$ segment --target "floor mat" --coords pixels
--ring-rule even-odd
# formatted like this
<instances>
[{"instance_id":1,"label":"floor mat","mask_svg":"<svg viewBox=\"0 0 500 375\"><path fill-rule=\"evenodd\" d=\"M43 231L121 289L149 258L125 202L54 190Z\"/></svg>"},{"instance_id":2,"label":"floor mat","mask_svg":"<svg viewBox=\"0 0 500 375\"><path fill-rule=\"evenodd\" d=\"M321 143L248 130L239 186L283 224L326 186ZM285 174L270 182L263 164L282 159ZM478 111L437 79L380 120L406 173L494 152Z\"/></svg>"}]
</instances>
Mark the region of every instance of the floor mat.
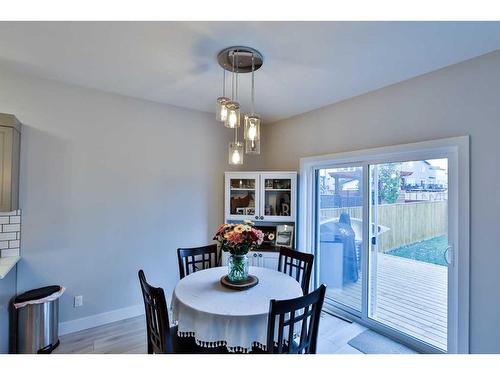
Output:
<instances>
[{"instance_id":1,"label":"floor mat","mask_svg":"<svg viewBox=\"0 0 500 375\"><path fill-rule=\"evenodd\" d=\"M349 345L366 354L418 354L417 352L382 335L370 330L366 330L355 337L348 342Z\"/></svg>"}]
</instances>

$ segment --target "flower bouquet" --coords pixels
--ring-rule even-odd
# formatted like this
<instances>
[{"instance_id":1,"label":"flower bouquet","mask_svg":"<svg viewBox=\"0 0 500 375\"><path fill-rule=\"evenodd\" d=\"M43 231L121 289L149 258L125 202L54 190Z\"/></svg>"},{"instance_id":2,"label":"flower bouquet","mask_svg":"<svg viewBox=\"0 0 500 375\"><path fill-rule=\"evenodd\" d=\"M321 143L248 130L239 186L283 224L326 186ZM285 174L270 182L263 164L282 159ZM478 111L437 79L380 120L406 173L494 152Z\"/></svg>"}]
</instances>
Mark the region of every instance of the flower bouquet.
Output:
<instances>
[{"instance_id":1,"label":"flower bouquet","mask_svg":"<svg viewBox=\"0 0 500 375\"><path fill-rule=\"evenodd\" d=\"M228 265L228 279L232 282L239 282L247 280L248 276L248 262L247 253L263 242L264 236L263 232L255 228L251 221L246 221L242 224L224 224L220 225L214 237L221 245L221 249L230 253Z\"/></svg>"}]
</instances>

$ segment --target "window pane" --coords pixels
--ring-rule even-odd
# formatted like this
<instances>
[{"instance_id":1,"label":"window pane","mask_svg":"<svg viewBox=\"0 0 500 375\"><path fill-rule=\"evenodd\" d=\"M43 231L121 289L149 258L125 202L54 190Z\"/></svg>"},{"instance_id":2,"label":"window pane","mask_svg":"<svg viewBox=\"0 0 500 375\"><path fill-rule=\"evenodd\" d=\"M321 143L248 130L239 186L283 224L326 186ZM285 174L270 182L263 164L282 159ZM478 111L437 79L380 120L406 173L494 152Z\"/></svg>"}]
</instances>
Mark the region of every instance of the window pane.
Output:
<instances>
[{"instance_id":1,"label":"window pane","mask_svg":"<svg viewBox=\"0 0 500 375\"><path fill-rule=\"evenodd\" d=\"M370 244L369 261L369 316L377 321L443 350L447 349L447 286L448 270L445 258L448 245L448 167L447 159L435 159L370 165L371 204L370 208L371 234L373 239Z\"/></svg>"},{"instance_id":2,"label":"window pane","mask_svg":"<svg viewBox=\"0 0 500 375\"><path fill-rule=\"evenodd\" d=\"M290 216L291 214L291 193L291 179L270 179L266 178L264 181L264 214L267 216Z\"/></svg>"},{"instance_id":3,"label":"window pane","mask_svg":"<svg viewBox=\"0 0 500 375\"><path fill-rule=\"evenodd\" d=\"M256 179L230 179L230 211L231 215L255 215L255 195Z\"/></svg>"},{"instance_id":4,"label":"window pane","mask_svg":"<svg viewBox=\"0 0 500 375\"><path fill-rule=\"evenodd\" d=\"M319 262L319 282L328 285L326 305L331 302L346 306L357 311L361 311L362 275L361 259L362 245L362 228L363 200L362 187L363 169L360 165L355 167L322 169L318 172L319 212L319 248L317 252L317 258Z\"/></svg>"}]
</instances>

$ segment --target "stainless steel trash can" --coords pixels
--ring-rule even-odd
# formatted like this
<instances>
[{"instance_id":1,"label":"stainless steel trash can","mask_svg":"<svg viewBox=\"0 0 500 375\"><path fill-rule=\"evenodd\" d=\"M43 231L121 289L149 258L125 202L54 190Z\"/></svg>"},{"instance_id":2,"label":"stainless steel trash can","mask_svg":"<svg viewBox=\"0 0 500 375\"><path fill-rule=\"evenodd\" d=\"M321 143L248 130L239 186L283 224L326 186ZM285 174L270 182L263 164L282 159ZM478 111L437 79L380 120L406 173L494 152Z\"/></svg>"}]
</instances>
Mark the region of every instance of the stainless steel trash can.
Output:
<instances>
[{"instance_id":1,"label":"stainless steel trash can","mask_svg":"<svg viewBox=\"0 0 500 375\"><path fill-rule=\"evenodd\" d=\"M28 303L24 306L17 308L17 353L26 353L37 354L50 353L59 345L58 330L59 298L50 301L36 302L38 300L42 300L61 291L61 286L48 286L29 291L18 296L14 300L14 305L19 304Z\"/></svg>"}]
</instances>

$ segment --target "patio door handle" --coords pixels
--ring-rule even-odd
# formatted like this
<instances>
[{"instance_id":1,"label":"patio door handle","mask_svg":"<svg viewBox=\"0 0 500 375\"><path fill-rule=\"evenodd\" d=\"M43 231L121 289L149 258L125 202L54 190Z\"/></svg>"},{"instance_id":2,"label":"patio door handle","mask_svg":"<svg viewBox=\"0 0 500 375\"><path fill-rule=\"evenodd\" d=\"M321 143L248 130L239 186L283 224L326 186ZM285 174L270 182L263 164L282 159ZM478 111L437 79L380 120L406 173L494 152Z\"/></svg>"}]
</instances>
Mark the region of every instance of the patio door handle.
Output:
<instances>
[{"instance_id":1,"label":"patio door handle","mask_svg":"<svg viewBox=\"0 0 500 375\"><path fill-rule=\"evenodd\" d=\"M446 249L443 255L444 257L444 259L447 264L448 265L452 265L453 259L453 246L451 245L449 245ZM451 251L451 255L450 253Z\"/></svg>"}]
</instances>

